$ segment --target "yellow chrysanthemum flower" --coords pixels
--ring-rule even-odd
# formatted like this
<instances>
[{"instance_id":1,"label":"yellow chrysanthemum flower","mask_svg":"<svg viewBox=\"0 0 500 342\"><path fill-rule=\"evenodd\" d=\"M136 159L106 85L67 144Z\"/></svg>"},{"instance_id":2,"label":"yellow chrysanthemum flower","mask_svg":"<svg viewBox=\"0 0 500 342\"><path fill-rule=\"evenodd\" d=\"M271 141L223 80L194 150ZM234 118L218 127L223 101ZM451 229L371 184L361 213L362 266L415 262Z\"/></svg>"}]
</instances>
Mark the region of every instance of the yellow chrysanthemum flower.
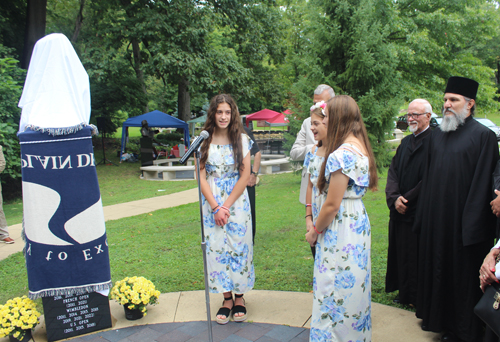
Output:
<instances>
[{"instance_id":1,"label":"yellow chrysanthemum flower","mask_svg":"<svg viewBox=\"0 0 500 342\"><path fill-rule=\"evenodd\" d=\"M0 306L0 337L3 337L11 335L17 338L24 335L23 330L34 328L38 323L38 318L40 314L36 309L36 305L32 300L25 296L18 297L8 300L6 304Z\"/></svg>"},{"instance_id":2,"label":"yellow chrysanthemum flower","mask_svg":"<svg viewBox=\"0 0 500 342\"><path fill-rule=\"evenodd\" d=\"M156 304L160 295L160 291L157 291L153 283L143 277L132 276L134 277L127 277L115 283L110 293L110 298L117 301L122 305L126 306L131 309L135 308L139 308L142 312L146 312L146 304Z\"/></svg>"}]
</instances>

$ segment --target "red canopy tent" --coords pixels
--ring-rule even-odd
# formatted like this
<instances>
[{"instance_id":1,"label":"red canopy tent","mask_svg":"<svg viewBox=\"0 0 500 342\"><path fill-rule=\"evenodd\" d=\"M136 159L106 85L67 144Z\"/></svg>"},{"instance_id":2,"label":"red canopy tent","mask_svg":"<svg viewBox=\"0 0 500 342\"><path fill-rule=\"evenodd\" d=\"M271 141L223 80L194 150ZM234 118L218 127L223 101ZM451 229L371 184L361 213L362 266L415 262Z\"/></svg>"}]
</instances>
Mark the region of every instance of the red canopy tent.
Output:
<instances>
[{"instance_id":1,"label":"red canopy tent","mask_svg":"<svg viewBox=\"0 0 500 342\"><path fill-rule=\"evenodd\" d=\"M272 152L272 146L274 142L270 143L271 137L271 127L283 126L287 126L289 123L288 117L287 119L284 114L267 109L262 110L257 112L246 116L246 122L247 128L250 121L255 120L260 120L265 121L265 123L269 128L269 137L267 142L266 149ZM276 143L279 143L278 152L279 153L282 141L276 141Z\"/></svg>"},{"instance_id":2,"label":"red canopy tent","mask_svg":"<svg viewBox=\"0 0 500 342\"><path fill-rule=\"evenodd\" d=\"M264 109L254 113L246 116L246 124L248 128L249 126L249 122L251 121L260 120L268 122L278 116L285 116L281 113L277 112L267 109Z\"/></svg>"},{"instance_id":3,"label":"red canopy tent","mask_svg":"<svg viewBox=\"0 0 500 342\"><path fill-rule=\"evenodd\" d=\"M266 120L266 124L270 126L285 126L289 124L289 120L288 119L283 113L278 113L280 114L268 120Z\"/></svg>"}]
</instances>

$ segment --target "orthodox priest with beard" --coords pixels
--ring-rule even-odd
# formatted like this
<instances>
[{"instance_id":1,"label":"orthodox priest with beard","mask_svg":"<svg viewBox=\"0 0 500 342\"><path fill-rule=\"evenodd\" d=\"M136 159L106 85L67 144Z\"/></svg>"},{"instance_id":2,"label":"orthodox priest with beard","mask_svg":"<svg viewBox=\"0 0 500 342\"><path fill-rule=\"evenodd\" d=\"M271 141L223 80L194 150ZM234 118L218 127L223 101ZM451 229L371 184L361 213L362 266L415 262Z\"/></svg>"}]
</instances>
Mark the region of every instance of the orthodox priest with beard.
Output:
<instances>
[{"instance_id":1,"label":"orthodox priest with beard","mask_svg":"<svg viewBox=\"0 0 500 342\"><path fill-rule=\"evenodd\" d=\"M423 174L426 166L425 159L428 153L429 139L432 131L429 126L432 111L432 107L426 99L415 99L409 104L406 116L408 124L408 128L412 134L405 137L401 142L392 161L388 172L386 190L386 201L390 211L389 232L389 239L386 280L386 292L400 291L394 302L409 305L415 305L417 295L418 235L411 230L414 222Z\"/></svg>"},{"instance_id":2,"label":"orthodox priest with beard","mask_svg":"<svg viewBox=\"0 0 500 342\"><path fill-rule=\"evenodd\" d=\"M478 83L471 79L460 77L450 77L444 94L443 120L439 129L434 131L430 139L429 154L427 160L427 170L424 174L414 229L420 234L418 272L417 317L422 319L422 329L435 332L443 332L442 341L455 341L478 342L482 340L482 323L473 312L473 308L480 298L482 293L479 286L477 273L482 263L482 259L488 252L492 245L495 231L495 215L492 214L489 203L493 199L492 188L492 174L499 156L499 151L495 135L491 130L473 119Z\"/></svg>"}]
</instances>

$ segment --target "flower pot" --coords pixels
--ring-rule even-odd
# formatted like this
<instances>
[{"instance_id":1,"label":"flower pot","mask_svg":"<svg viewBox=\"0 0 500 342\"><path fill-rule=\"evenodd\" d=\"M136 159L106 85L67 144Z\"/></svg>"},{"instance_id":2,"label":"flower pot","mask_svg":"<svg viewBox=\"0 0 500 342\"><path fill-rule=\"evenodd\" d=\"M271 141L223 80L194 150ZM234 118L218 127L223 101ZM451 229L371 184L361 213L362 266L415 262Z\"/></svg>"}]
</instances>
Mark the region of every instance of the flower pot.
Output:
<instances>
[{"instance_id":1,"label":"flower pot","mask_svg":"<svg viewBox=\"0 0 500 342\"><path fill-rule=\"evenodd\" d=\"M127 320L135 320L139 319L143 317L143 312L139 309L138 308L134 309L130 309L126 306L124 306L125 316Z\"/></svg>"},{"instance_id":2,"label":"flower pot","mask_svg":"<svg viewBox=\"0 0 500 342\"><path fill-rule=\"evenodd\" d=\"M11 335L9 337L10 342L27 342L31 340L32 338L32 330L24 330L24 337L21 339L16 338Z\"/></svg>"}]
</instances>

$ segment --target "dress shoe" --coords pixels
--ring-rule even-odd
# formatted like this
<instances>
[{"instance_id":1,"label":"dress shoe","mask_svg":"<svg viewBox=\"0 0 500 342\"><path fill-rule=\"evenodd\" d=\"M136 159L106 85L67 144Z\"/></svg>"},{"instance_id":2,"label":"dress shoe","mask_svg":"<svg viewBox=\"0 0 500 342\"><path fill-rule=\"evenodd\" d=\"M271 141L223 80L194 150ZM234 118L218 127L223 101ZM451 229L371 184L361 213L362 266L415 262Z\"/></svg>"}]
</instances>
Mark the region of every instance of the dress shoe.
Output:
<instances>
[{"instance_id":1,"label":"dress shoe","mask_svg":"<svg viewBox=\"0 0 500 342\"><path fill-rule=\"evenodd\" d=\"M393 299L393 303L398 304L402 303L400 301L400 299L399 294Z\"/></svg>"},{"instance_id":2,"label":"dress shoe","mask_svg":"<svg viewBox=\"0 0 500 342\"><path fill-rule=\"evenodd\" d=\"M6 243L7 244L11 244L15 242L14 239L10 238L11 237L7 237L3 239L2 238L2 242Z\"/></svg>"},{"instance_id":3,"label":"dress shoe","mask_svg":"<svg viewBox=\"0 0 500 342\"><path fill-rule=\"evenodd\" d=\"M422 323L421 328L423 331L430 331L428 326L423 324Z\"/></svg>"}]
</instances>

